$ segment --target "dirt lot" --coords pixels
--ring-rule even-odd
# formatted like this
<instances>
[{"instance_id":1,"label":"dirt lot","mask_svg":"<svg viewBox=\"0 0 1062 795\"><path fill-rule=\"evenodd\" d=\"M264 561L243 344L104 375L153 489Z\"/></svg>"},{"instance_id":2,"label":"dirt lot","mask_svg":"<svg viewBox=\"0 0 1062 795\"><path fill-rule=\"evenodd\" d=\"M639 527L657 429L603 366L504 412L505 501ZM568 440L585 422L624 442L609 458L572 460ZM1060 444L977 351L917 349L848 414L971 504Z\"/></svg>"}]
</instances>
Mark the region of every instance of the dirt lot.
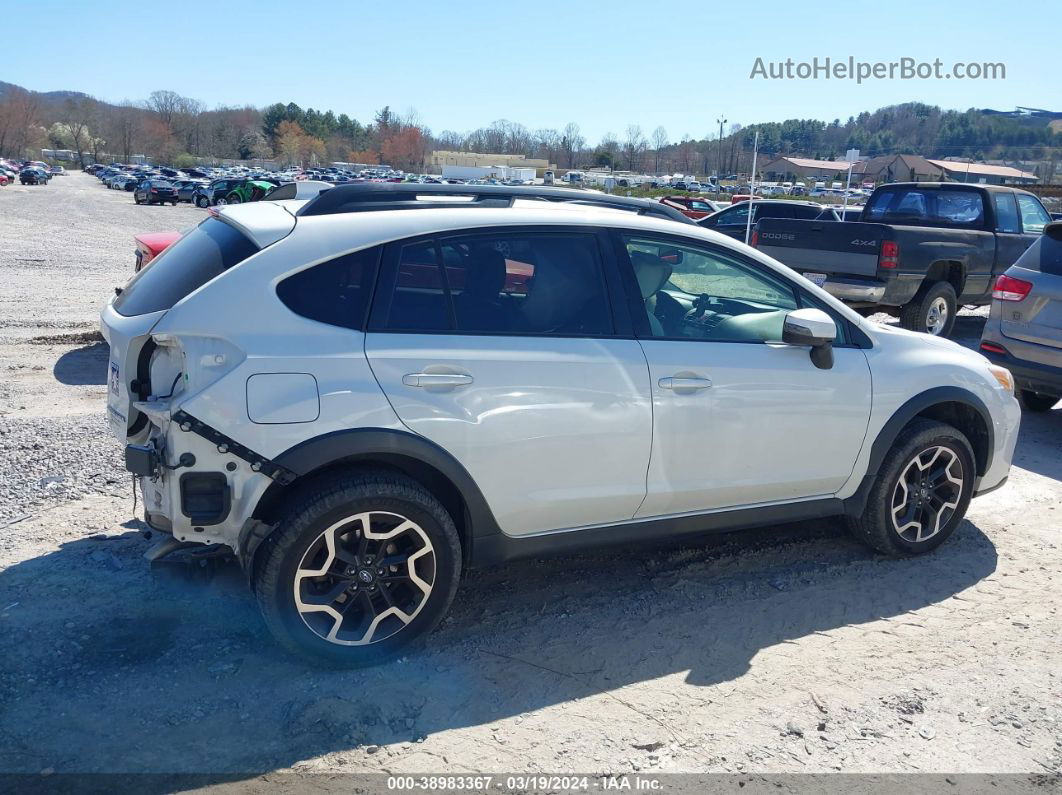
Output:
<instances>
[{"instance_id":1,"label":"dirt lot","mask_svg":"<svg viewBox=\"0 0 1062 795\"><path fill-rule=\"evenodd\" d=\"M188 226L203 214L192 207L141 207L86 175L72 174L43 187L0 188L0 369L0 772L212 771L254 775L278 771L608 771L1049 773L1062 771L1062 409L1025 419L1009 485L974 503L960 531L935 554L918 560L891 561L869 553L829 523L791 525L660 550L637 549L528 562L472 574L461 588L452 613L423 654L363 672L320 672L282 654L269 639L239 571L228 565L150 569L141 556L150 544L133 512L131 484L103 419L106 346L93 337L99 307L132 270L132 234ZM976 312L960 320L960 334L973 344L983 322Z\"/></svg>"}]
</instances>

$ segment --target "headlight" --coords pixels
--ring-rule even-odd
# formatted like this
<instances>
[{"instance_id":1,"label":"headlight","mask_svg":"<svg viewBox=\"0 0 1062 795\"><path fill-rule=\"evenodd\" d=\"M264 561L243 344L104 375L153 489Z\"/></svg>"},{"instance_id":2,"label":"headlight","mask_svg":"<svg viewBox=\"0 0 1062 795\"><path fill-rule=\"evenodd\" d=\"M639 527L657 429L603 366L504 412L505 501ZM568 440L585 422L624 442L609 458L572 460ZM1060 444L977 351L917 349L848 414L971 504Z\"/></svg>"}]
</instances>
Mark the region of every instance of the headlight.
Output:
<instances>
[{"instance_id":1,"label":"headlight","mask_svg":"<svg viewBox=\"0 0 1062 795\"><path fill-rule=\"evenodd\" d=\"M988 368L991 373L1003 388L1006 391L1012 396L1015 392L1015 387L1012 373L1008 369L989 363Z\"/></svg>"}]
</instances>

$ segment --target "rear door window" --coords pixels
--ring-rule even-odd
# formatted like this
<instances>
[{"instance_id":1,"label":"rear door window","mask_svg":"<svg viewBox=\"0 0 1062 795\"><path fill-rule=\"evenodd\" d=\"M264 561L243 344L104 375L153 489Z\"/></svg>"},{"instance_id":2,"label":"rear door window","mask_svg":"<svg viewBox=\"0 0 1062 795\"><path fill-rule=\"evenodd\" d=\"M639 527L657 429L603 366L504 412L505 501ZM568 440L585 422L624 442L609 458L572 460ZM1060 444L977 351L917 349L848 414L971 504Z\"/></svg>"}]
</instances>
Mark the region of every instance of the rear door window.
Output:
<instances>
[{"instance_id":1,"label":"rear door window","mask_svg":"<svg viewBox=\"0 0 1062 795\"><path fill-rule=\"evenodd\" d=\"M169 309L186 296L220 274L251 256L260 249L239 231L217 218L209 218L182 237L135 275L112 304L115 311L125 316L135 316Z\"/></svg>"},{"instance_id":2,"label":"rear door window","mask_svg":"<svg viewBox=\"0 0 1062 795\"><path fill-rule=\"evenodd\" d=\"M613 334L612 317L596 237L588 233L516 232L459 235L400 246L390 295L381 295L370 326L379 330L481 334L553 334L569 336L600 336Z\"/></svg>"},{"instance_id":3,"label":"rear door window","mask_svg":"<svg viewBox=\"0 0 1062 795\"><path fill-rule=\"evenodd\" d=\"M993 199L997 221L997 232L1017 233L1021 232L1018 214L1013 193L993 193Z\"/></svg>"}]
</instances>

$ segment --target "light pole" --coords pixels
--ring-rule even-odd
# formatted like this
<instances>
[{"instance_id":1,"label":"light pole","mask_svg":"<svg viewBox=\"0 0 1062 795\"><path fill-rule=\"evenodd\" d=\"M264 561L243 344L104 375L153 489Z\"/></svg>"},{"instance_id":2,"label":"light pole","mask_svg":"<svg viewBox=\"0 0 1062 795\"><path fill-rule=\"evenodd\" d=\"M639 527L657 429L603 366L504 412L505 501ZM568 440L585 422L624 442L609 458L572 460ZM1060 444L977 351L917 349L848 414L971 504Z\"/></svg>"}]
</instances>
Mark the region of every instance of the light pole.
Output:
<instances>
[{"instance_id":1,"label":"light pole","mask_svg":"<svg viewBox=\"0 0 1062 795\"><path fill-rule=\"evenodd\" d=\"M719 157L717 165L717 181L722 178L722 161L723 153L722 149L723 145L723 128L728 120L723 117L719 117L716 121L719 125L719 143L718 147L719 151Z\"/></svg>"}]
</instances>

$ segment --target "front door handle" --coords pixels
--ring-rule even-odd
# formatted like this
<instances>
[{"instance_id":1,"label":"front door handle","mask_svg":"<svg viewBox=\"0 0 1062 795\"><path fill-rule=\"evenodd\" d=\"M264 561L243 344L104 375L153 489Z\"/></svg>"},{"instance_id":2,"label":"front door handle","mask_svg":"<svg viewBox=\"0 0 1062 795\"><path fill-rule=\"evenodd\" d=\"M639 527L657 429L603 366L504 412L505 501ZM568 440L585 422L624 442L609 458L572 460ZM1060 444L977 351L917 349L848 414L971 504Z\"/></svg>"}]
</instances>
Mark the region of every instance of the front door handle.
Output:
<instances>
[{"instance_id":1,"label":"front door handle","mask_svg":"<svg viewBox=\"0 0 1062 795\"><path fill-rule=\"evenodd\" d=\"M693 392L709 388L713 385L711 379L696 377L674 377L665 377L658 380L659 388L673 390L677 392Z\"/></svg>"},{"instance_id":2,"label":"front door handle","mask_svg":"<svg viewBox=\"0 0 1062 795\"><path fill-rule=\"evenodd\" d=\"M407 386L416 387L451 386L464 386L472 383L474 379L471 375L455 373L412 373L402 376L402 383Z\"/></svg>"}]
</instances>

